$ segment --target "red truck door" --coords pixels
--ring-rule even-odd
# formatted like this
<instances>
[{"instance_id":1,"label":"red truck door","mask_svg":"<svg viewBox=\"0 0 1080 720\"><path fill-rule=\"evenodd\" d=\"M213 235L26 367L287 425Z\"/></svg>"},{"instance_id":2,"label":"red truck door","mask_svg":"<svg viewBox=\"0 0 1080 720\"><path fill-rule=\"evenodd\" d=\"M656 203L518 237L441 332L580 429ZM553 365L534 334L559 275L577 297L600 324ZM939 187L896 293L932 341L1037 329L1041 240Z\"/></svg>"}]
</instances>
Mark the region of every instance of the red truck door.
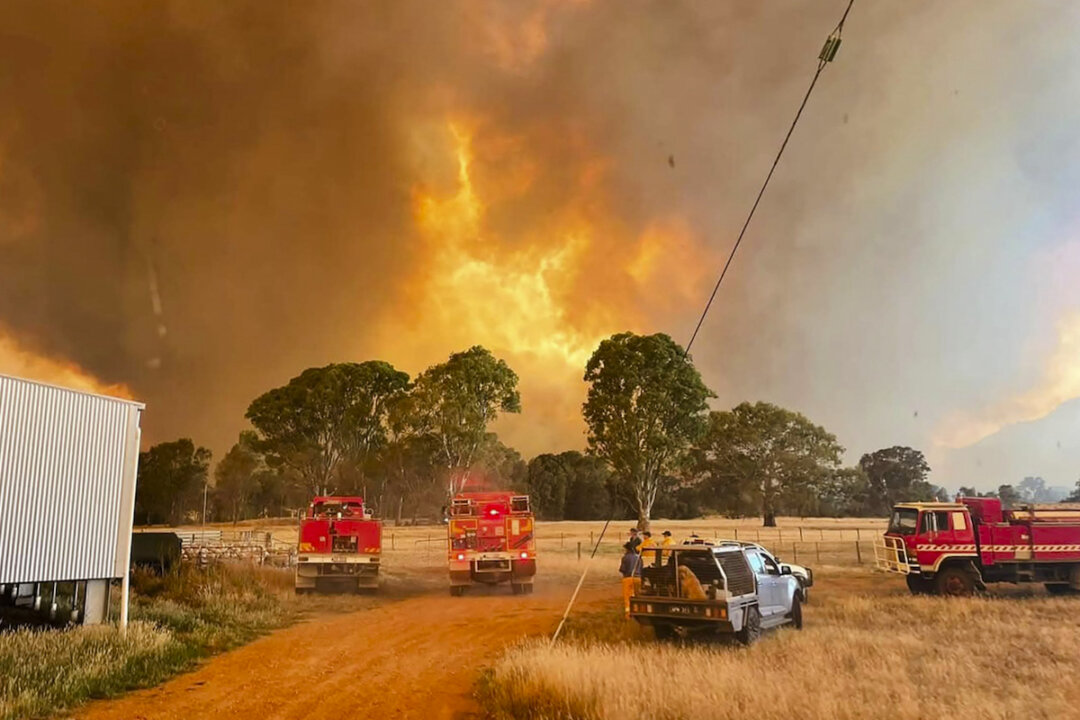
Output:
<instances>
[{"instance_id":1,"label":"red truck door","mask_svg":"<svg viewBox=\"0 0 1080 720\"><path fill-rule=\"evenodd\" d=\"M965 512L954 510L927 510L921 514L919 528L920 543L918 547L919 554L928 553L929 563L924 563L920 558L920 563L934 565L942 558L951 555L974 555L976 551L972 529Z\"/></svg>"}]
</instances>

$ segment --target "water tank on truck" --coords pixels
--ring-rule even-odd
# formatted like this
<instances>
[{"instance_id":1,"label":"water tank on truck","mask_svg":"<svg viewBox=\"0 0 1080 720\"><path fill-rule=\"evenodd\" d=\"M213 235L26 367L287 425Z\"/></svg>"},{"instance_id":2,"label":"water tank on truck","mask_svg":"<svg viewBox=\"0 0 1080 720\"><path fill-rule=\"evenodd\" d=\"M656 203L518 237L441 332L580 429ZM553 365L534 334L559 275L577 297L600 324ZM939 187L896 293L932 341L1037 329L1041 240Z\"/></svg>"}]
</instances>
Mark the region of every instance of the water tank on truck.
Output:
<instances>
[{"instance_id":1,"label":"water tank on truck","mask_svg":"<svg viewBox=\"0 0 1080 720\"><path fill-rule=\"evenodd\" d=\"M382 523L367 510L362 497L342 496L314 497L300 523L295 585L297 595L307 592L352 591L357 592L377 589L382 543Z\"/></svg>"},{"instance_id":2,"label":"water tank on truck","mask_svg":"<svg viewBox=\"0 0 1080 720\"><path fill-rule=\"evenodd\" d=\"M448 525L448 555L450 595L461 596L469 586L478 583L492 585L508 582L515 594L531 593L536 570L535 525L528 496L505 492L470 492L457 494L452 500Z\"/></svg>"}]
</instances>

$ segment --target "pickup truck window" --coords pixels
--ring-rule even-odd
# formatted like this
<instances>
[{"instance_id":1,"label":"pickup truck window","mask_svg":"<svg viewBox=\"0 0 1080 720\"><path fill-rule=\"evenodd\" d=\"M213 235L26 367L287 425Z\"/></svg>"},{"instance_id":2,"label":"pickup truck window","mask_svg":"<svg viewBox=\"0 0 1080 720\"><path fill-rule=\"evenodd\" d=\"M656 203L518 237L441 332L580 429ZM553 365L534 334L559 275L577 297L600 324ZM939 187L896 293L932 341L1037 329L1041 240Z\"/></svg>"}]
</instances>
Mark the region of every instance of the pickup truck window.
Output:
<instances>
[{"instance_id":1,"label":"pickup truck window","mask_svg":"<svg viewBox=\"0 0 1080 720\"><path fill-rule=\"evenodd\" d=\"M765 571L765 567L761 557L756 551L751 551L746 553L751 569L757 574L763 574Z\"/></svg>"},{"instance_id":2,"label":"pickup truck window","mask_svg":"<svg viewBox=\"0 0 1080 720\"><path fill-rule=\"evenodd\" d=\"M762 556L761 559L764 565L765 571L767 574L774 575L780 575L780 569L774 560L767 556Z\"/></svg>"}]
</instances>

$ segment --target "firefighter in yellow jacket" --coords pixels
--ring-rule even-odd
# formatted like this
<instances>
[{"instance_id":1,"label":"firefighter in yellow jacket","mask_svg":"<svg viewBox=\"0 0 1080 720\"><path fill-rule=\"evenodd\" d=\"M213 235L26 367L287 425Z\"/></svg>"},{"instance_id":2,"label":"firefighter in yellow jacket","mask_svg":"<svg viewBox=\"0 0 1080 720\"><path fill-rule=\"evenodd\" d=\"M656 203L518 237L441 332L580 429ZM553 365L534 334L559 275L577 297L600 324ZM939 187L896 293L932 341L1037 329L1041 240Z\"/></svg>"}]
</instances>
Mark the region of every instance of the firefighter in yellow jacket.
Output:
<instances>
[{"instance_id":1,"label":"firefighter in yellow jacket","mask_svg":"<svg viewBox=\"0 0 1080 720\"><path fill-rule=\"evenodd\" d=\"M663 548L668 548L673 547L676 543L670 531L666 530L662 533L663 537L660 546ZM671 554L670 552L662 552L662 560L665 564L667 562Z\"/></svg>"}]
</instances>

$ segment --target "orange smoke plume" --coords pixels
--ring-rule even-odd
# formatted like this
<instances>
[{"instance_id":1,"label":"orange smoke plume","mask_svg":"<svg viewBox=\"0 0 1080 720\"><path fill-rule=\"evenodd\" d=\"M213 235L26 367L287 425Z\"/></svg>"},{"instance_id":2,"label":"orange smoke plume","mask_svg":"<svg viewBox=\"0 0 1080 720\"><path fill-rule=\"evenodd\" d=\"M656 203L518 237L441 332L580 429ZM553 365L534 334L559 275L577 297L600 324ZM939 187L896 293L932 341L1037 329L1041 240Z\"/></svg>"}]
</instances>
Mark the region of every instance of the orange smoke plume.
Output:
<instances>
[{"instance_id":1,"label":"orange smoke plume","mask_svg":"<svg viewBox=\"0 0 1080 720\"><path fill-rule=\"evenodd\" d=\"M1059 324L1057 347L1048 359L1040 382L1030 389L978 414L959 414L947 419L937 436L936 443L949 448L963 448L973 445L1011 425L1043 419L1064 403L1080 397L1080 310L1064 317Z\"/></svg>"},{"instance_id":2,"label":"orange smoke plume","mask_svg":"<svg viewBox=\"0 0 1080 720\"><path fill-rule=\"evenodd\" d=\"M122 384L111 384L101 381L75 364L63 359L46 357L24 347L11 336L0 329L0 373L77 390L115 397L129 399L133 397L129 388Z\"/></svg>"}]
</instances>

